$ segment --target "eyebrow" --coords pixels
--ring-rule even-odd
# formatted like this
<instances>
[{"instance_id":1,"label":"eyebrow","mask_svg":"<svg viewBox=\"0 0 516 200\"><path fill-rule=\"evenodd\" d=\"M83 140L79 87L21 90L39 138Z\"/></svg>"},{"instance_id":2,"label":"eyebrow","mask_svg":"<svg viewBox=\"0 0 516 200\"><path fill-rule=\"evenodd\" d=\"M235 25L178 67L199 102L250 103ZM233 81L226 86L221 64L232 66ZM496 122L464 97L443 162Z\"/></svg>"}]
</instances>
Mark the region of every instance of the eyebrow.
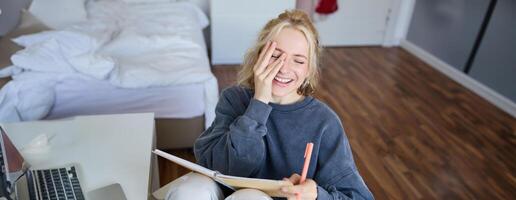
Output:
<instances>
[{"instance_id":1,"label":"eyebrow","mask_svg":"<svg viewBox=\"0 0 516 200\"><path fill-rule=\"evenodd\" d=\"M300 54L294 54L294 56L303 57L306 59L308 58L304 55ZM286 52L280 48L276 47L276 50L283 52Z\"/></svg>"}]
</instances>

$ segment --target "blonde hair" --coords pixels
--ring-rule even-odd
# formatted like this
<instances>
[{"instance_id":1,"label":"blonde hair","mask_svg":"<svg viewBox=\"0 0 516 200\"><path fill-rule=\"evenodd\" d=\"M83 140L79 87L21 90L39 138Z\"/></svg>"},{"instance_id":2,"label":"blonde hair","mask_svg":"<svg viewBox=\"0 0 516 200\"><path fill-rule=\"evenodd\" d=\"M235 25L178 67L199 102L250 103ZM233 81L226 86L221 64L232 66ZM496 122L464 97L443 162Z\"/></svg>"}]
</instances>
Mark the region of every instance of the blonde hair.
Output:
<instances>
[{"instance_id":1,"label":"blonde hair","mask_svg":"<svg viewBox=\"0 0 516 200\"><path fill-rule=\"evenodd\" d=\"M304 34L304 35L307 40L309 48L308 60L309 74L307 78L300 87L297 92L298 94L306 96L312 94L316 89L319 74L318 63L318 59L322 50L323 49L319 46L318 33L310 19L306 13L300 10L294 10L288 11L288 10L278 15L278 17L269 21L261 31L255 45L247 51L244 58L241 71L238 74L237 83L240 85L254 90L254 75L253 68L257 61L260 53L266 43L277 35L285 28L291 28L299 31Z\"/></svg>"}]
</instances>

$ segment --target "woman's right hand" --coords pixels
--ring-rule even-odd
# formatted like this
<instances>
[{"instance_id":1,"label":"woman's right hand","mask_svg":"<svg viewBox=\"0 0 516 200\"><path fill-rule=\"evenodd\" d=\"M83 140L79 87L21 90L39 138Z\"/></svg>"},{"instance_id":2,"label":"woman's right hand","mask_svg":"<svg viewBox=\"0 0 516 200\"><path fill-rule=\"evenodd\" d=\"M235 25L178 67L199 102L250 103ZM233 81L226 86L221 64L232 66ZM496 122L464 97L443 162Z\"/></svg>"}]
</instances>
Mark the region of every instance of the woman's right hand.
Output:
<instances>
[{"instance_id":1,"label":"woman's right hand","mask_svg":"<svg viewBox=\"0 0 516 200\"><path fill-rule=\"evenodd\" d=\"M271 57L273 53L276 48L277 42L269 41L263 48L255 65L253 68L254 74L254 79L255 91L254 98L267 104L272 100L272 81L283 65L286 56L285 53L282 53L279 58L271 62Z\"/></svg>"}]
</instances>

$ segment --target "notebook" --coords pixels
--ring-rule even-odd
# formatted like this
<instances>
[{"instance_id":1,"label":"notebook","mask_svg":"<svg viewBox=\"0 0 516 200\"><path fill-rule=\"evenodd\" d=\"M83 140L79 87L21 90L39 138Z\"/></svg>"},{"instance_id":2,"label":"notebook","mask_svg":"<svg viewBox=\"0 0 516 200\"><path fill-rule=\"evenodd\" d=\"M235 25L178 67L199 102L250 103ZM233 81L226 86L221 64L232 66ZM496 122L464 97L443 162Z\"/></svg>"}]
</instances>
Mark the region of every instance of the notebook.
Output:
<instances>
[{"instance_id":1,"label":"notebook","mask_svg":"<svg viewBox=\"0 0 516 200\"><path fill-rule=\"evenodd\" d=\"M290 186L293 184L290 181L262 179L241 177L226 175L219 173L221 172L214 171L199 165L167 153L157 149L153 151L153 153L191 170L209 177L218 182L234 190L245 188L251 188L260 190L266 193L272 197L281 197L279 191L282 187L286 186Z\"/></svg>"}]
</instances>

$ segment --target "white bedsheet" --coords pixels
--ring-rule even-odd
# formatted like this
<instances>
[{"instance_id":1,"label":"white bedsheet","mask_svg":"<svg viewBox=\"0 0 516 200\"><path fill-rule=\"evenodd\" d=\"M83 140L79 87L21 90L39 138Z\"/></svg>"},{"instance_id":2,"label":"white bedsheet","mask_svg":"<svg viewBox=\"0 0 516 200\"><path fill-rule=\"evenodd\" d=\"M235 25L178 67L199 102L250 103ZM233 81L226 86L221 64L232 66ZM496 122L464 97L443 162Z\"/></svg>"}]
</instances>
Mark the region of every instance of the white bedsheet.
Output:
<instances>
[{"instance_id":1,"label":"white bedsheet","mask_svg":"<svg viewBox=\"0 0 516 200\"><path fill-rule=\"evenodd\" d=\"M0 121L12 121L40 119L47 115L55 101L55 86L66 80L88 78L94 78L122 88L147 88L173 86L189 84L203 84L206 122L207 127L214 118L214 109L218 97L217 82L210 69L205 48L194 40L195 35L201 33L201 29L207 25L207 18L198 8L188 3L127 4L120 1L99 1L88 5L90 20L61 30L49 31L19 37L14 41L26 48L12 56L13 65L7 72L23 72L10 75L14 78L0 91Z\"/></svg>"},{"instance_id":2,"label":"white bedsheet","mask_svg":"<svg viewBox=\"0 0 516 200\"><path fill-rule=\"evenodd\" d=\"M190 84L177 86L158 87L148 88L119 88L110 84L106 81L101 81L94 79L68 79L55 86L55 103L48 115L44 118L49 119L53 119L79 115L126 113L154 112L156 118L179 118L183 119L196 117L204 115L204 88L203 83Z\"/></svg>"}]
</instances>

